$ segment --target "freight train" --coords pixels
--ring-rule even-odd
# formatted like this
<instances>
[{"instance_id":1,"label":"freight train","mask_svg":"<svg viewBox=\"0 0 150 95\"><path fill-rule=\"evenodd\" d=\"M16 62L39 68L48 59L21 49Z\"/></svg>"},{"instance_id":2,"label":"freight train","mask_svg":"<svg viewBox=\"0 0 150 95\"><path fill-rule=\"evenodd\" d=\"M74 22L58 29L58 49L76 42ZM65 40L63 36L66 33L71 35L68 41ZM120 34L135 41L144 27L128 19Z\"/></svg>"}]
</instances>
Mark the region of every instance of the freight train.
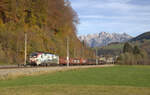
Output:
<instances>
[{"instance_id":1,"label":"freight train","mask_svg":"<svg viewBox=\"0 0 150 95\"><path fill-rule=\"evenodd\" d=\"M54 54L41 52L33 52L35 53L31 53L29 57L29 60L27 65L37 66L41 66L56 65L67 65L67 60L68 62L67 58L60 57ZM103 64L102 62L98 60L98 63L96 64L96 59L91 59L77 58L69 58L69 65L93 65Z\"/></svg>"}]
</instances>

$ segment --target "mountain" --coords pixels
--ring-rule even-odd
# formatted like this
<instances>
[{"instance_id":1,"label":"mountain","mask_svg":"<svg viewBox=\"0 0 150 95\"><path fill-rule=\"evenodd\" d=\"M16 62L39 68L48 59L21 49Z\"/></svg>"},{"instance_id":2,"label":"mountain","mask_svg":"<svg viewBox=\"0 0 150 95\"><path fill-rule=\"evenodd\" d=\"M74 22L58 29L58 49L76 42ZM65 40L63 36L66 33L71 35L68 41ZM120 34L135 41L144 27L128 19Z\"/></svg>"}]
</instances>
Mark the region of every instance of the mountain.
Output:
<instances>
[{"instance_id":1,"label":"mountain","mask_svg":"<svg viewBox=\"0 0 150 95\"><path fill-rule=\"evenodd\" d=\"M150 32L146 32L133 38L128 41L132 46L136 46L135 45L139 47L148 54L148 55L150 59L150 48L149 50L150 46ZM101 55L114 55L112 56L117 55L118 55L122 52L124 45L124 43L119 43L115 42L117 43L111 43L106 46L98 48L98 54Z\"/></svg>"},{"instance_id":2,"label":"mountain","mask_svg":"<svg viewBox=\"0 0 150 95\"><path fill-rule=\"evenodd\" d=\"M130 41L132 44L136 43L136 45L137 45L142 49L146 51L150 58L150 31L148 32L146 32L130 40Z\"/></svg>"},{"instance_id":3,"label":"mountain","mask_svg":"<svg viewBox=\"0 0 150 95\"><path fill-rule=\"evenodd\" d=\"M79 36L79 38L80 40L85 42L88 46L93 47L98 47L105 46L111 43L116 42L125 42L133 38L129 35L125 33L122 34L114 33L101 32L101 33L94 34L90 34L83 36Z\"/></svg>"},{"instance_id":4,"label":"mountain","mask_svg":"<svg viewBox=\"0 0 150 95\"><path fill-rule=\"evenodd\" d=\"M148 32L146 32L130 40L131 41L141 41L145 39L146 40L150 39L150 31Z\"/></svg>"}]
</instances>

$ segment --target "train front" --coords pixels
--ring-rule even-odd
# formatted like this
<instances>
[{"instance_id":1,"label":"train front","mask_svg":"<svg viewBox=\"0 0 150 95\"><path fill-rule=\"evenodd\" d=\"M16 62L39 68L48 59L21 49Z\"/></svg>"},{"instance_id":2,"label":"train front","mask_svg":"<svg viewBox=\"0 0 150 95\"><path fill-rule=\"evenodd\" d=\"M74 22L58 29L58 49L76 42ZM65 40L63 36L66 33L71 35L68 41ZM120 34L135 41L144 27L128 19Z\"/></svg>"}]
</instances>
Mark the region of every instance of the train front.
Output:
<instances>
[{"instance_id":1,"label":"train front","mask_svg":"<svg viewBox=\"0 0 150 95\"><path fill-rule=\"evenodd\" d=\"M34 65L32 66L38 65L39 61L38 63L38 56L40 56L40 53L31 53L29 57L29 61L28 65Z\"/></svg>"}]
</instances>

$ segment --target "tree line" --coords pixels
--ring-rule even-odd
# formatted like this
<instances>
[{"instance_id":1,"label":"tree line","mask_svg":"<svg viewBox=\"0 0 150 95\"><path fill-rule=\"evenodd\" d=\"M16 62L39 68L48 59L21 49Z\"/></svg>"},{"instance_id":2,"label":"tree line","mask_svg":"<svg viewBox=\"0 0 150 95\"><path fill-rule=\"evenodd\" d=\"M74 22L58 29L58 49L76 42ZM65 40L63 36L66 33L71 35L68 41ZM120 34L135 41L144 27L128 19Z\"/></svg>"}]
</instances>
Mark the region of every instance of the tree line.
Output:
<instances>
[{"instance_id":1,"label":"tree line","mask_svg":"<svg viewBox=\"0 0 150 95\"><path fill-rule=\"evenodd\" d=\"M19 63L23 62L24 58L24 34L26 33L28 36L28 40L27 51L29 55L31 52L40 51L48 52L56 54L62 56L66 57L66 38L69 38L70 53L71 57L79 57L86 56L91 57L93 56L93 52L82 44L78 39L76 35L77 31L76 26L79 22L79 20L77 14L72 8L69 1L67 0L0 0L0 63Z\"/></svg>"},{"instance_id":2,"label":"tree line","mask_svg":"<svg viewBox=\"0 0 150 95\"><path fill-rule=\"evenodd\" d=\"M123 49L123 53L119 56L117 60L117 64L126 65L145 65L150 64L149 62L149 58L147 52L144 52L146 51L140 48L136 45L132 46L131 44L127 42L126 44L125 42Z\"/></svg>"}]
</instances>

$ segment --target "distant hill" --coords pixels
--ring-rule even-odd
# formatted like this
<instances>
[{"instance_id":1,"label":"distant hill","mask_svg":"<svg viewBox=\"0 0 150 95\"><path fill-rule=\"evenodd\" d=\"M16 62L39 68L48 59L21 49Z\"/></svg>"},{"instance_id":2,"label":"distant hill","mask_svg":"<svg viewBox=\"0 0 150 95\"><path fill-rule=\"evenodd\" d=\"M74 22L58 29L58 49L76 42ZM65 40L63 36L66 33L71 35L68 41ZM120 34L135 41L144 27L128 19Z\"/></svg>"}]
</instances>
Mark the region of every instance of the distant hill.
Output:
<instances>
[{"instance_id":1,"label":"distant hill","mask_svg":"<svg viewBox=\"0 0 150 95\"><path fill-rule=\"evenodd\" d=\"M100 32L102 33L92 34L81 36L79 38L80 40L85 42L88 46L93 47L99 47L106 46L111 43L121 42L125 42L133 38L129 35L125 33L122 34L114 33Z\"/></svg>"},{"instance_id":2,"label":"distant hill","mask_svg":"<svg viewBox=\"0 0 150 95\"><path fill-rule=\"evenodd\" d=\"M145 39L146 40L150 39L150 31L148 32L146 32L130 40L131 41L141 41Z\"/></svg>"},{"instance_id":3,"label":"distant hill","mask_svg":"<svg viewBox=\"0 0 150 95\"><path fill-rule=\"evenodd\" d=\"M134 44L138 45L139 47L147 52L150 58L150 31L148 32L146 32L132 39L131 38L131 43Z\"/></svg>"},{"instance_id":4,"label":"distant hill","mask_svg":"<svg viewBox=\"0 0 150 95\"><path fill-rule=\"evenodd\" d=\"M146 32L142 34L130 40L129 39L129 43L133 44L131 45L136 45L140 47L141 49L145 50L148 54L150 57L150 32ZM102 47L99 48L99 55L119 55L122 51L124 44L125 43L111 43L106 46Z\"/></svg>"}]
</instances>

